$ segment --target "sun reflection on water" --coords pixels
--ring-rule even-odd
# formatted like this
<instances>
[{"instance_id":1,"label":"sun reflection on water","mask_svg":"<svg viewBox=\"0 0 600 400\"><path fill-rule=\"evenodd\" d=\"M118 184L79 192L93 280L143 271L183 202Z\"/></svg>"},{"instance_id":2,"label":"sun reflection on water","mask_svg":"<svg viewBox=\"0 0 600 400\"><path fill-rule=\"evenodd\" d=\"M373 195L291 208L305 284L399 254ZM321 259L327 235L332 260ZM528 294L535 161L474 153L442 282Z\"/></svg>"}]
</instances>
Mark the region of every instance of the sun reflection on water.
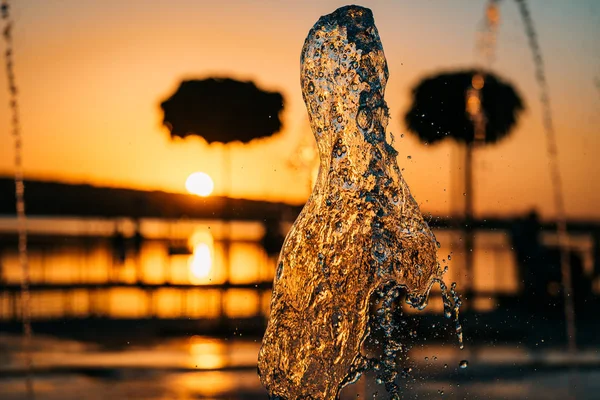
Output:
<instances>
[{"instance_id":1,"label":"sun reflection on water","mask_svg":"<svg viewBox=\"0 0 600 400\"><path fill-rule=\"evenodd\" d=\"M195 284L199 284L206 283L210 281L213 263L214 245L213 235L208 230L202 230L194 233L188 242L193 249L193 253L189 259L189 265L190 281Z\"/></svg>"},{"instance_id":2,"label":"sun reflection on water","mask_svg":"<svg viewBox=\"0 0 600 400\"><path fill-rule=\"evenodd\" d=\"M216 369L223 368L227 363L227 359L226 348L223 342L219 340L196 336L190 338L190 350L192 367L200 369Z\"/></svg>"}]
</instances>

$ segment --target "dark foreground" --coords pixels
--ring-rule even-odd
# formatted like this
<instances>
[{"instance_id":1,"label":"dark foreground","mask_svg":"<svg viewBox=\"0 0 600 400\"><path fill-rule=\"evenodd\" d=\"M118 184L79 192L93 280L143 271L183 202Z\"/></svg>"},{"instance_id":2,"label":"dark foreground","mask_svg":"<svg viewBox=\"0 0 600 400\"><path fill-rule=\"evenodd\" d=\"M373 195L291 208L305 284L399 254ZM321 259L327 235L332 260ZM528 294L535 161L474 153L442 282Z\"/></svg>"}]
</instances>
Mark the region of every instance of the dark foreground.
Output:
<instances>
[{"instance_id":1,"label":"dark foreground","mask_svg":"<svg viewBox=\"0 0 600 400\"><path fill-rule=\"evenodd\" d=\"M38 335L34 341L35 388L37 400L102 399L242 399L267 398L265 390L261 387L256 371L256 359L261 340L241 337L222 339L199 336L192 336L141 342L134 337L125 339L120 344L94 343ZM404 398L491 399L596 399L600 389L600 354L597 348L589 348L571 356L556 348L538 350L526 349L517 344L507 345L471 346L461 352L454 344L417 346L408 354L415 367L408 378L400 378L404 388ZM26 399L24 381L26 372L20 337L3 333L0 337L0 398L6 400ZM384 389L376 384L372 376L368 376L344 390L342 398L386 398ZM470 360L467 369L458 368L460 359Z\"/></svg>"}]
</instances>

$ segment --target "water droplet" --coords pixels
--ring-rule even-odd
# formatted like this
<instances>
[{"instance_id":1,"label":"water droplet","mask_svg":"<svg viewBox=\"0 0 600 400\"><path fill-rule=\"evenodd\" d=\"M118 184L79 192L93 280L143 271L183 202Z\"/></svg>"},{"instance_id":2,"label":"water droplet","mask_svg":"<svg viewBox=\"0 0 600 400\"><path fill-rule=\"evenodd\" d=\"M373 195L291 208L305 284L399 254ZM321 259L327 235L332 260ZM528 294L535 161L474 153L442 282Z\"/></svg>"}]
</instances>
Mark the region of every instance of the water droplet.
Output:
<instances>
[{"instance_id":1,"label":"water droplet","mask_svg":"<svg viewBox=\"0 0 600 400\"><path fill-rule=\"evenodd\" d=\"M308 84L307 90L309 94L313 94L315 90L315 86L313 82L311 80Z\"/></svg>"},{"instance_id":2,"label":"water droplet","mask_svg":"<svg viewBox=\"0 0 600 400\"><path fill-rule=\"evenodd\" d=\"M462 369L466 369L468 366L468 361L466 360L462 360L461 362L460 360L459 367Z\"/></svg>"}]
</instances>

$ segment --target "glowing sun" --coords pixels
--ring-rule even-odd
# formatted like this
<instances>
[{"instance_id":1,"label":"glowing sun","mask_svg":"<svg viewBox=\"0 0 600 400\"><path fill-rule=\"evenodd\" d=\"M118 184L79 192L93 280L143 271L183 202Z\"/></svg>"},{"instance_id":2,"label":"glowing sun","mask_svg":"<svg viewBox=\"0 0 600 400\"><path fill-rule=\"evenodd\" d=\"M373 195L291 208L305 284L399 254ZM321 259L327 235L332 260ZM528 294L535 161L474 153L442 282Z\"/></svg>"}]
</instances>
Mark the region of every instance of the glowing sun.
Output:
<instances>
[{"instance_id":1,"label":"glowing sun","mask_svg":"<svg viewBox=\"0 0 600 400\"><path fill-rule=\"evenodd\" d=\"M210 195L214 188L214 184L212 178L207 174L203 172L193 172L187 179L185 185L187 191L191 193L196 195L205 197Z\"/></svg>"}]
</instances>

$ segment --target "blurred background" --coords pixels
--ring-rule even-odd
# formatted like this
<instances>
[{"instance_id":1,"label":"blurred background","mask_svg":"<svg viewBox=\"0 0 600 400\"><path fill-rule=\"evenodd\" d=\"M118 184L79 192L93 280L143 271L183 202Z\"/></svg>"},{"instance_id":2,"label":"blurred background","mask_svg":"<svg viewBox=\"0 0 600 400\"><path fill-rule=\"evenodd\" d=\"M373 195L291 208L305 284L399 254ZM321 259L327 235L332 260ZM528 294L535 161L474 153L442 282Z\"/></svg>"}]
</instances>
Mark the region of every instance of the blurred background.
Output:
<instances>
[{"instance_id":1,"label":"blurred background","mask_svg":"<svg viewBox=\"0 0 600 400\"><path fill-rule=\"evenodd\" d=\"M300 53L306 34L319 17L346 4L338 0L301 1L50 1L3 2L3 56L7 72L0 86L0 222L0 398L31 399L25 381L30 377L37 399L144 399L267 398L256 374L256 358L268 316L274 268L283 239L312 190L318 159L299 85ZM422 311L406 309L414 335L404 393L407 398L596 398L600 385L600 188L598 154L600 147L600 3L594 0L365 1L360 4L372 9L391 72L386 94L394 143L403 175L441 245L439 261L449 267L445 281L456 281L464 299L462 314L466 347L459 351L450 321L445 320L439 290L435 287L428 307ZM29 308L23 313L18 208L15 204L15 159L22 163L27 230ZM363 379L342 392L344 397L385 397L382 387ZM23 315L31 319L32 339L23 342Z\"/></svg>"}]
</instances>

